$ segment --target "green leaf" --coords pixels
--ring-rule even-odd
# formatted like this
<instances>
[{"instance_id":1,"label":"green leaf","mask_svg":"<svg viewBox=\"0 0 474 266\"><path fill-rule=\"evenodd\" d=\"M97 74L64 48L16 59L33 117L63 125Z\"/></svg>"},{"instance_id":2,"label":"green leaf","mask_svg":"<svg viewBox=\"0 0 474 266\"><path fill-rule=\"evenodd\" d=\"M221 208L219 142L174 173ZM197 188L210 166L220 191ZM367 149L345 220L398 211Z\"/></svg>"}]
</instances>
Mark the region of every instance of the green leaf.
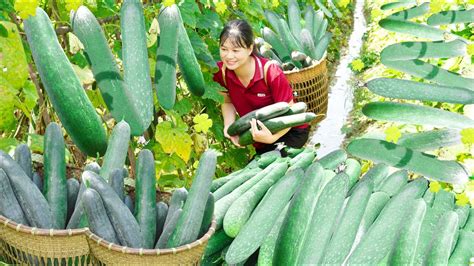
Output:
<instances>
[{"instance_id":1,"label":"green leaf","mask_svg":"<svg viewBox=\"0 0 474 266\"><path fill-rule=\"evenodd\" d=\"M210 30L211 36L211 37L216 39L218 38L223 27L223 24L220 19L217 13L214 12L208 9L204 9L203 12L202 17L200 17L196 25L197 28Z\"/></svg>"},{"instance_id":2,"label":"green leaf","mask_svg":"<svg viewBox=\"0 0 474 266\"><path fill-rule=\"evenodd\" d=\"M22 92L22 93L24 96L24 102L29 110L33 110L37 103L37 101L39 97L37 93L35 85L31 81L27 80L24 85Z\"/></svg>"},{"instance_id":3,"label":"green leaf","mask_svg":"<svg viewBox=\"0 0 474 266\"><path fill-rule=\"evenodd\" d=\"M193 108L193 104L189 98L183 98L175 104L174 108L174 112L175 111L181 116L188 114Z\"/></svg>"},{"instance_id":4,"label":"green leaf","mask_svg":"<svg viewBox=\"0 0 474 266\"><path fill-rule=\"evenodd\" d=\"M4 37L4 38L8 37L8 31L4 25L2 24L0 24L0 37Z\"/></svg>"},{"instance_id":5,"label":"green leaf","mask_svg":"<svg viewBox=\"0 0 474 266\"><path fill-rule=\"evenodd\" d=\"M461 133L461 140L463 144L470 145L474 144L474 128L466 128L462 130L461 129L460 135Z\"/></svg>"},{"instance_id":6,"label":"green leaf","mask_svg":"<svg viewBox=\"0 0 474 266\"><path fill-rule=\"evenodd\" d=\"M455 161L451 161L439 160L426 155L420 152L415 151L399 145L381 140L369 139L359 139L351 141L347 148L348 152L357 157L364 159L371 160L377 163L384 163L391 166L412 171L438 181L449 183L463 184L467 182L469 176L468 174L462 165Z\"/></svg>"},{"instance_id":7,"label":"green leaf","mask_svg":"<svg viewBox=\"0 0 474 266\"><path fill-rule=\"evenodd\" d=\"M0 150L1 150L8 153L9 152L16 147L19 143L16 139L12 138L0 138Z\"/></svg>"},{"instance_id":8,"label":"green leaf","mask_svg":"<svg viewBox=\"0 0 474 266\"><path fill-rule=\"evenodd\" d=\"M96 108L101 107L105 107L106 105L99 90L97 89L93 90L86 90L86 93L93 106Z\"/></svg>"},{"instance_id":9,"label":"green leaf","mask_svg":"<svg viewBox=\"0 0 474 266\"><path fill-rule=\"evenodd\" d=\"M189 0L185 0L185 1L180 4L182 5L179 5L179 9L181 14L182 19L184 24L189 26L193 28L195 28L197 23L197 17L201 16L200 15L200 12L199 7L196 3L195 1Z\"/></svg>"},{"instance_id":10,"label":"green leaf","mask_svg":"<svg viewBox=\"0 0 474 266\"><path fill-rule=\"evenodd\" d=\"M181 179L180 179L178 175L171 174L167 174L167 175L161 175L157 181L158 186L163 187L183 187L185 184L185 180Z\"/></svg>"},{"instance_id":11,"label":"green leaf","mask_svg":"<svg viewBox=\"0 0 474 266\"><path fill-rule=\"evenodd\" d=\"M32 152L43 153L44 136L37 134L31 133L29 134L28 135L28 140L30 149Z\"/></svg>"},{"instance_id":12,"label":"green leaf","mask_svg":"<svg viewBox=\"0 0 474 266\"><path fill-rule=\"evenodd\" d=\"M208 114L199 114L193 118L193 122L195 123L194 128L197 131L195 132L200 132L207 133L209 129L212 125L212 120L210 119L209 118Z\"/></svg>"},{"instance_id":13,"label":"green leaf","mask_svg":"<svg viewBox=\"0 0 474 266\"><path fill-rule=\"evenodd\" d=\"M72 66L80 81L81 81L82 86L87 85L85 86L93 84L95 80L92 72L90 68L88 67L86 67L82 68L76 65L72 64Z\"/></svg>"},{"instance_id":14,"label":"green leaf","mask_svg":"<svg viewBox=\"0 0 474 266\"><path fill-rule=\"evenodd\" d=\"M187 126L174 125L171 121L165 121L158 124L156 128L155 139L162 145L163 151L169 154L175 153L182 159L186 162L189 160L191 152L192 145L192 141L190 136L187 132Z\"/></svg>"},{"instance_id":15,"label":"green leaf","mask_svg":"<svg viewBox=\"0 0 474 266\"><path fill-rule=\"evenodd\" d=\"M198 60L203 62L212 69L216 69L214 70L217 71L217 65L210 52L206 43L204 43L201 37L196 32L191 30L187 30L188 35L196 56Z\"/></svg>"},{"instance_id":16,"label":"green leaf","mask_svg":"<svg viewBox=\"0 0 474 266\"><path fill-rule=\"evenodd\" d=\"M437 127L457 128L461 129L463 128L474 127L474 121L465 116L459 114L430 107L422 106L410 104L387 102L373 102L365 105L362 109L363 114L373 119L403 123L421 125L429 125Z\"/></svg>"},{"instance_id":17,"label":"green leaf","mask_svg":"<svg viewBox=\"0 0 474 266\"><path fill-rule=\"evenodd\" d=\"M0 131L6 131L14 129L17 123L17 120L13 112L16 110L15 104L16 100L16 90L4 79L0 75L0 97L1 101L0 108Z\"/></svg>"},{"instance_id":18,"label":"green leaf","mask_svg":"<svg viewBox=\"0 0 474 266\"><path fill-rule=\"evenodd\" d=\"M0 77L6 80L15 89L20 89L28 77L28 70L25 52L22 43L21 38L16 27L16 25L10 22L0 21L0 25L2 25L7 31L7 37L0 36Z\"/></svg>"},{"instance_id":19,"label":"green leaf","mask_svg":"<svg viewBox=\"0 0 474 266\"><path fill-rule=\"evenodd\" d=\"M205 81L207 85L206 91L202 97L204 99L210 99L214 101L219 103L223 103L224 99L222 95L218 92L225 91L225 88L224 88L218 83L212 80L212 79L209 74L205 73L204 75Z\"/></svg>"},{"instance_id":20,"label":"green leaf","mask_svg":"<svg viewBox=\"0 0 474 266\"><path fill-rule=\"evenodd\" d=\"M401 133L398 127L395 127L394 126L387 128L385 131L386 136L385 140L389 142L397 143L398 139L401 137Z\"/></svg>"}]
</instances>

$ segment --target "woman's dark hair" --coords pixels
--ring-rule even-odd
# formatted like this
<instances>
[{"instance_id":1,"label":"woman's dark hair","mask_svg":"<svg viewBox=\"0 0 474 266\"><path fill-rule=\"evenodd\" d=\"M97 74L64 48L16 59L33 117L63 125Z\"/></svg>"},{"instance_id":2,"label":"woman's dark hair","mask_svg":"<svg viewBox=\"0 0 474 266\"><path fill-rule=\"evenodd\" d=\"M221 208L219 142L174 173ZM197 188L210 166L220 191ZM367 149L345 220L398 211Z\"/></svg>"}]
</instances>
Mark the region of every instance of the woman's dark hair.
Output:
<instances>
[{"instance_id":1,"label":"woman's dark hair","mask_svg":"<svg viewBox=\"0 0 474 266\"><path fill-rule=\"evenodd\" d=\"M220 35L220 46L224 43L229 39L232 45L236 47L249 48L254 42L254 35L251 27L247 21L238 19L239 20L232 20L227 23L224 27ZM255 45L254 44L252 54L259 55Z\"/></svg>"}]
</instances>

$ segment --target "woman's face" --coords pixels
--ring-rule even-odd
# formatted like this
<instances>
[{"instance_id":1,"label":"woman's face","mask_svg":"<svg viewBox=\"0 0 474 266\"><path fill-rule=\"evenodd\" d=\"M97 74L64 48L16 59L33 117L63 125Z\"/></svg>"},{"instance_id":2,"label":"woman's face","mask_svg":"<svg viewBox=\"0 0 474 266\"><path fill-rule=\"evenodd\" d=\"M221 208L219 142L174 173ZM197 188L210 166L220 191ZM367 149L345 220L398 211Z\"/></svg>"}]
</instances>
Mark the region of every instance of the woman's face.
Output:
<instances>
[{"instance_id":1,"label":"woman's face","mask_svg":"<svg viewBox=\"0 0 474 266\"><path fill-rule=\"evenodd\" d=\"M237 69L249 60L249 58L252 53L253 46L248 48L238 47L234 46L228 38L220 47L220 56L222 61L228 69L233 70Z\"/></svg>"}]
</instances>

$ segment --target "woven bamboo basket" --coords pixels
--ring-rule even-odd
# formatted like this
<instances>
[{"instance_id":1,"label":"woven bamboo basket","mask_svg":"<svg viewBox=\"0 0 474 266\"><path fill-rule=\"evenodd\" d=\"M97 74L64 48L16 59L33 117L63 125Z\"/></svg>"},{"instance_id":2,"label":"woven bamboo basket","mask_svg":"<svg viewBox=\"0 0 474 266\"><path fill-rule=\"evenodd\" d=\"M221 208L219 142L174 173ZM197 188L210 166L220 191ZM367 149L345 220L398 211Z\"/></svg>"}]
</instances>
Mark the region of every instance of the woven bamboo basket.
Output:
<instances>
[{"instance_id":1,"label":"woven bamboo basket","mask_svg":"<svg viewBox=\"0 0 474 266\"><path fill-rule=\"evenodd\" d=\"M322 59L311 66L300 70L284 71L284 73L292 88L296 95L295 97L297 102L305 102L308 107L307 111L312 112L319 116L311 122L314 124L319 122L325 118L327 112L328 102L328 78L326 62L326 52Z\"/></svg>"},{"instance_id":2,"label":"woven bamboo basket","mask_svg":"<svg viewBox=\"0 0 474 266\"><path fill-rule=\"evenodd\" d=\"M23 264L48 265L89 265L89 247L87 243L85 233L87 228L67 230L43 229L34 228L18 224L0 215L0 253L6 262L17 265Z\"/></svg>"},{"instance_id":3,"label":"woven bamboo basket","mask_svg":"<svg viewBox=\"0 0 474 266\"><path fill-rule=\"evenodd\" d=\"M94 265L122 265L126 264L149 265L199 265L200 261L208 242L209 238L214 234L216 226L216 222L214 219L207 233L199 239L189 244L177 248L167 249L140 249L124 247L108 242L94 234L89 230L86 231L87 239L91 253L91 260Z\"/></svg>"}]
</instances>

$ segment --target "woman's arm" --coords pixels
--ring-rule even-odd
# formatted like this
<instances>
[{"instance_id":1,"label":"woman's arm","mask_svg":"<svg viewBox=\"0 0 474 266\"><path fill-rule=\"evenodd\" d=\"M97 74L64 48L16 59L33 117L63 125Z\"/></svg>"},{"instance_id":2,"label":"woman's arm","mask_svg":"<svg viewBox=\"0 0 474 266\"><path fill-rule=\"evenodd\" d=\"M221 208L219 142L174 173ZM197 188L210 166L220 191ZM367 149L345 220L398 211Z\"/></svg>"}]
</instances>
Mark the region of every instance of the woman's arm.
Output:
<instances>
[{"instance_id":1,"label":"woman's arm","mask_svg":"<svg viewBox=\"0 0 474 266\"><path fill-rule=\"evenodd\" d=\"M224 123L224 136L232 141L234 145L240 147L239 142L239 136L230 136L227 132L228 127L235 121L236 115L236 111L234 106L231 102L230 97L225 93L221 93L224 97L224 102L221 106L221 109L223 117Z\"/></svg>"},{"instance_id":2,"label":"woman's arm","mask_svg":"<svg viewBox=\"0 0 474 266\"><path fill-rule=\"evenodd\" d=\"M268 144L272 144L274 143L280 138L288 132L291 128L287 128L280 131L274 134L272 134L270 130L260 121L252 118L251 123L251 130L252 136L254 141L257 142Z\"/></svg>"}]
</instances>

